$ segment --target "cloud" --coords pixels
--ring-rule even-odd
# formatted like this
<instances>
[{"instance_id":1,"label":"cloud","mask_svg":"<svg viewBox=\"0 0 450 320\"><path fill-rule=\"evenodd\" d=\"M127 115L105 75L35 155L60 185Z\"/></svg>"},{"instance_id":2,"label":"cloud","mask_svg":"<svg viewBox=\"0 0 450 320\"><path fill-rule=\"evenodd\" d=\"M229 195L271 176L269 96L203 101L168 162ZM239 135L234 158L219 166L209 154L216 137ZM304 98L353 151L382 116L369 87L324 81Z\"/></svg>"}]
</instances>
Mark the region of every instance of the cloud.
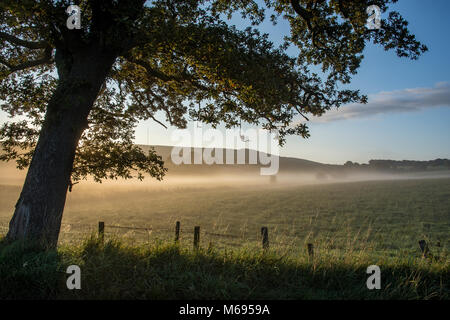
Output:
<instances>
[{"instance_id":1,"label":"cloud","mask_svg":"<svg viewBox=\"0 0 450 320\"><path fill-rule=\"evenodd\" d=\"M327 122L350 119L365 118L381 114L398 113L419 111L435 107L450 107L450 83L446 82L441 82L436 84L433 88L419 88L398 90L387 92L381 92L377 94L369 95L368 104L351 104L330 110L321 117L314 117L310 120L314 122Z\"/></svg>"}]
</instances>

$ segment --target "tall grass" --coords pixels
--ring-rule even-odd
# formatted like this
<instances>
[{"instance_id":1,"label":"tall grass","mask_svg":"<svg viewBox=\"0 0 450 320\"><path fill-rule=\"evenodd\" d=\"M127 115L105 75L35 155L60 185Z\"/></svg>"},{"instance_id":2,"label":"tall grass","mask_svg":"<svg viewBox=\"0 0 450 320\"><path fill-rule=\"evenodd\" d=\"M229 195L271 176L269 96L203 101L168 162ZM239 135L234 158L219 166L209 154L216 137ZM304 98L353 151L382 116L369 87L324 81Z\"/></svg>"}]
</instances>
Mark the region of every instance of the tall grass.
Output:
<instances>
[{"instance_id":1,"label":"tall grass","mask_svg":"<svg viewBox=\"0 0 450 320\"><path fill-rule=\"evenodd\" d=\"M31 246L22 243L0 244L0 299L7 299L450 299L450 267L447 259L426 260L409 255L390 256L363 250L342 252L338 250L320 249L312 260L304 251L297 254L280 254L276 247L266 251L250 246L235 248L217 249L211 246L194 250L186 246L163 242L144 245L128 245L117 239L111 239L102 244L94 235L79 245L68 245L60 247L57 251L40 252ZM81 267L81 290L67 290L65 269L73 263ZM366 268L374 264L381 267L382 290L368 290L366 286Z\"/></svg>"},{"instance_id":2,"label":"tall grass","mask_svg":"<svg viewBox=\"0 0 450 320\"><path fill-rule=\"evenodd\" d=\"M41 252L27 243L0 244L0 299L269 299L449 299L450 247L450 179L432 180L385 181L309 186L281 186L262 188L211 188L207 186L175 190L119 189L98 189L98 195L87 191L70 195L62 229L60 246L57 251ZM0 187L0 216L7 223L20 190ZM82 273L82 290L68 290L66 286L66 268L73 264L80 265ZM382 290L368 290L366 269L370 264L381 267ZM113 224L152 227L152 232L132 231L111 233ZM94 231L99 220L106 221L105 245L89 234ZM261 250L260 230L263 225L269 228L270 249L266 252ZM433 254L433 260L422 259L418 244L421 239L427 240ZM192 228L201 225L201 250L192 250ZM175 223L181 221L181 236L179 245L173 245ZM309 258L305 246L314 243L314 259ZM210 233L232 235L236 237L218 237ZM5 223L0 234L8 230Z\"/></svg>"}]
</instances>

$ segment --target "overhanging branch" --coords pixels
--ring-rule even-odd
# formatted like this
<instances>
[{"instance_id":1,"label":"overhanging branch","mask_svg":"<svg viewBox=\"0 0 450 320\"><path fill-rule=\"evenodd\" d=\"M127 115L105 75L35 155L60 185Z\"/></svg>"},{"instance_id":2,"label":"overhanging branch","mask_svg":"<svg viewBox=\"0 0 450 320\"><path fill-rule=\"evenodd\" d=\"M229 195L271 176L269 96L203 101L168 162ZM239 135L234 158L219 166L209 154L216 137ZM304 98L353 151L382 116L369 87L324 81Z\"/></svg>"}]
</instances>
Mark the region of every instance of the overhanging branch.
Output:
<instances>
[{"instance_id":1,"label":"overhanging branch","mask_svg":"<svg viewBox=\"0 0 450 320\"><path fill-rule=\"evenodd\" d=\"M150 64L143 60L133 58L130 54L123 56L127 61L140 66L144 68L147 72L149 76L157 78L165 82L174 81L181 83L182 82L188 82L194 87L200 90L209 91L209 88L197 82L186 74L180 76L168 75L157 70L153 68Z\"/></svg>"},{"instance_id":2,"label":"overhanging branch","mask_svg":"<svg viewBox=\"0 0 450 320\"><path fill-rule=\"evenodd\" d=\"M312 14L301 6L300 7L299 0L291 0L291 4L296 13L309 23L310 19L312 18Z\"/></svg>"},{"instance_id":3,"label":"overhanging branch","mask_svg":"<svg viewBox=\"0 0 450 320\"><path fill-rule=\"evenodd\" d=\"M16 37L7 33L0 31L0 39L4 39L12 44L18 45L26 48L33 49L45 49L48 45L46 41L40 41L36 42L24 40Z\"/></svg>"},{"instance_id":4,"label":"overhanging branch","mask_svg":"<svg viewBox=\"0 0 450 320\"><path fill-rule=\"evenodd\" d=\"M44 53L42 57L35 60L26 61L26 62L16 65L14 65L4 59L0 58L0 63L4 65L8 68L10 72L13 72L22 70L41 65L45 64L49 64L53 63L52 52L53 48L49 46L45 47Z\"/></svg>"}]
</instances>

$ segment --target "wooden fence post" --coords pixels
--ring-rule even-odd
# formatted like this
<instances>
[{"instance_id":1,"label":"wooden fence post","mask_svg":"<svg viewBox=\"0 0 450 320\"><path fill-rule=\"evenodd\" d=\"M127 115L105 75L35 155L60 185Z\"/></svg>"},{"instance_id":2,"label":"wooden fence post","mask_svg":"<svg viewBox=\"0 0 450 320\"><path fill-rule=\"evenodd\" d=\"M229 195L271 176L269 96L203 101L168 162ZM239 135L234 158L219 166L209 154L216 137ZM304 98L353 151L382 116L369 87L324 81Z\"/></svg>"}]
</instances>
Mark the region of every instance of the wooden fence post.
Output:
<instances>
[{"instance_id":1,"label":"wooden fence post","mask_svg":"<svg viewBox=\"0 0 450 320\"><path fill-rule=\"evenodd\" d=\"M266 227L262 227L261 230L262 241L262 245L263 249L267 250L269 247L269 243L268 228Z\"/></svg>"},{"instance_id":2,"label":"wooden fence post","mask_svg":"<svg viewBox=\"0 0 450 320\"><path fill-rule=\"evenodd\" d=\"M425 258L429 258L431 255L428 245L425 240L420 240L419 243L419 245L423 255L422 257Z\"/></svg>"},{"instance_id":3,"label":"wooden fence post","mask_svg":"<svg viewBox=\"0 0 450 320\"><path fill-rule=\"evenodd\" d=\"M312 259L314 258L314 245L312 243L308 243L307 245L307 249L309 257Z\"/></svg>"},{"instance_id":4,"label":"wooden fence post","mask_svg":"<svg viewBox=\"0 0 450 320\"><path fill-rule=\"evenodd\" d=\"M104 233L105 225L103 221L100 221L98 225L98 236L101 242L103 243L104 241Z\"/></svg>"},{"instance_id":5,"label":"wooden fence post","mask_svg":"<svg viewBox=\"0 0 450 320\"><path fill-rule=\"evenodd\" d=\"M194 249L198 249L199 248L200 236L200 226L195 226L194 229Z\"/></svg>"},{"instance_id":6,"label":"wooden fence post","mask_svg":"<svg viewBox=\"0 0 450 320\"><path fill-rule=\"evenodd\" d=\"M178 221L176 222L175 235L175 243L178 243L179 242L180 228L180 221Z\"/></svg>"}]
</instances>

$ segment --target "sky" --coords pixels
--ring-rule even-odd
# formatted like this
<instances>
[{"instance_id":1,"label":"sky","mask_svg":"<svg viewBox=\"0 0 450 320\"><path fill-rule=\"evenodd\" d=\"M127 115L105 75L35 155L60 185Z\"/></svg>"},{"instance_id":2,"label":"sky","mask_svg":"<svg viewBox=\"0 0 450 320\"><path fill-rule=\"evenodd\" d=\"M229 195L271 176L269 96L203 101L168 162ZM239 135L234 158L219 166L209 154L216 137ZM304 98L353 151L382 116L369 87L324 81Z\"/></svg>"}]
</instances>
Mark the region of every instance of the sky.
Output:
<instances>
[{"instance_id":1,"label":"sky","mask_svg":"<svg viewBox=\"0 0 450 320\"><path fill-rule=\"evenodd\" d=\"M309 124L311 136L308 140L295 136L288 137L286 145L280 150L280 155L306 159L319 162L340 164L350 161L365 163L372 159L415 160L429 160L439 158L450 158L450 36L450 22L448 15L450 8L450 1L446 0L423 1L419 0L402 0L390 8L400 12L410 24L409 29L420 41L428 46L429 50L419 60L413 61L397 57L394 52L369 44L364 52L365 58L358 73L353 79L350 87L359 89L369 97L369 103L365 105L349 105L331 111L322 118L312 120ZM144 144L173 145L171 130L167 130L151 121L140 123L136 132L136 142ZM288 23L281 20L275 27L268 21L261 26L262 31L269 34L270 38L275 44L279 44L289 29ZM238 17L229 22L240 28L246 27ZM191 133L194 126L190 125Z\"/></svg>"},{"instance_id":2,"label":"sky","mask_svg":"<svg viewBox=\"0 0 450 320\"><path fill-rule=\"evenodd\" d=\"M306 159L319 162L341 164L347 161L366 163L371 159L416 160L429 160L439 158L450 158L450 36L450 22L448 15L450 8L450 1L446 0L425 1L421 0L401 0L390 9L399 11L409 23L410 31L416 35L417 39L428 46L429 51L416 61L397 57L393 51L386 52L382 48L369 44L364 52L365 58L357 75L353 77L350 87L359 89L369 97L369 103L365 105L349 105L331 111L323 117L310 121L309 125L311 136L308 140L295 136L288 137L287 142L280 151L280 155ZM135 142L139 144L166 145L174 145L172 128L166 129L150 120L139 124L136 130ZM289 32L289 25L281 19L275 27L268 20L260 27L261 31L269 34L269 38L276 44L280 44L284 35ZM242 29L246 26L239 17L235 17L229 22ZM6 120L5 115L0 115L0 122ZM195 125L190 123L188 130L192 131ZM290 50L290 54L295 54L295 50ZM203 124L203 129L209 128Z\"/></svg>"}]
</instances>

